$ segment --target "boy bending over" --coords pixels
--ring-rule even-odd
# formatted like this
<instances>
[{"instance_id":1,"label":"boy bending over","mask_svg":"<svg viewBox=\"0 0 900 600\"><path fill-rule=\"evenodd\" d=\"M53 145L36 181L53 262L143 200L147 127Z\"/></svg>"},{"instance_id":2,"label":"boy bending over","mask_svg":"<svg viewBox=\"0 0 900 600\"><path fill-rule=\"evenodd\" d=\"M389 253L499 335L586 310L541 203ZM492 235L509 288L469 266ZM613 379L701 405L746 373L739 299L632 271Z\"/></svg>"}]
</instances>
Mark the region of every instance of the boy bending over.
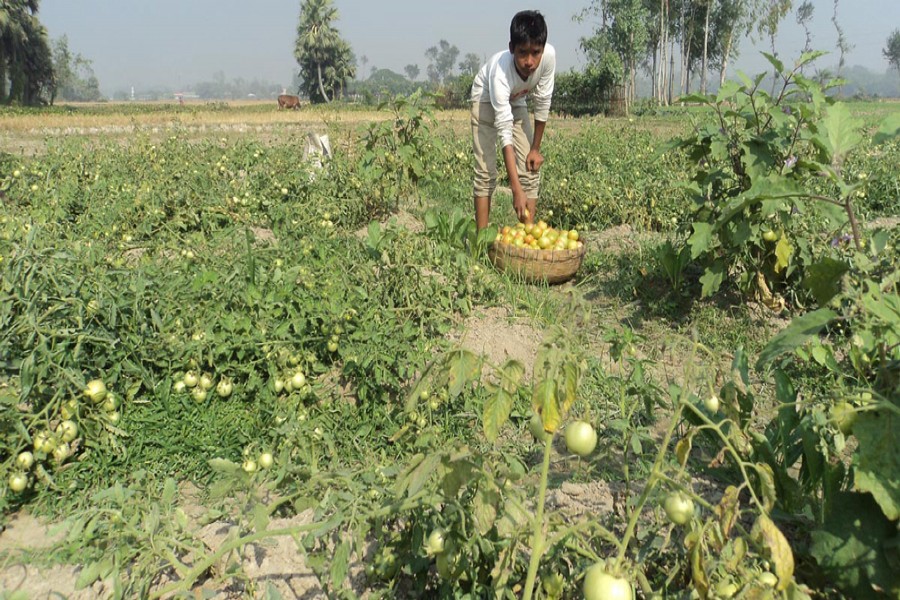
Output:
<instances>
[{"instance_id":1,"label":"boy bending over","mask_svg":"<svg viewBox=\"0 0 900 600\"><path fill-rule=\"evenodd\" d=\"M471 121L475 162L474 191L475 218L478 229L488 226L491 198L497 183L497 143L498 137L513 197L513 207L519 220L526 223L533 223L540 184L540 169L544 161L540 148L553 94L556 60L555 48L547 43L547 27L543 16L537 11L521 11L512 18L508 50L495 54L480 69L474 80L471 95L472 106ZM530 93L534 108L534 125L530 120L525 100Z\"/></svg>"}]
</instances>

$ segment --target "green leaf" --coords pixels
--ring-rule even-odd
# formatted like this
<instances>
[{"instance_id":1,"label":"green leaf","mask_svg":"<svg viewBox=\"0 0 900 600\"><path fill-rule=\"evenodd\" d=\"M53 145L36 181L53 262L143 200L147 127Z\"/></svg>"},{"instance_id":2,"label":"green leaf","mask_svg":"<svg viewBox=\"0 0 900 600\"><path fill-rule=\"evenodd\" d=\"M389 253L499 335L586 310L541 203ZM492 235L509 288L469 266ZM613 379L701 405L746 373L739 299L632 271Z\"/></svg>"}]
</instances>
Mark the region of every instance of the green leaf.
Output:
<instances>
[{"instance_id":1,"label":"green leaf","mask_svg":"<svg viewBox=\"0 0 900 600\"><path fill-rule=\"evenodd\" d=\"M99 578L102 565L99 561L84 565L75 583L75 590L81 590L93 584Z\"/></svg>"},{"instance_id":2,"label":"green leaf","mask_svg":"<svg viewBox=\"0 0 900 600\"><path fill-rule=\"evenodd\" d=\"M888 597L896 597L900 590L900 570L892 569L883 549L890 543L890 538L896 534L896 525L886 518L871 495L852 492L837 492L829 496L823 529L812 533L811 554L818 562L828 580L836 583L850 598L869 598L878 597L872 587L876 585L888 592Z\"/></svg>"},{"instance_id":3,"label":"green leaf","mask_svg":"<svg viewBox=\"0 0 900 600\"><path fill-rule=\"evenodd\" d=\"M486 486L480 486L474 498L473 515L477 530L482 536L487 535L493 526L498 514L498 508L501 498L499 493L494 488Z\"/></svg>"},{"instance_id":4,"label":"green leaf","mask_svg":"<svg viewBox=\"0 0 900 600\"><path fill-rule=\"evenodd\" d=\"M330 576L332 588L337 590L342 588L343 584L347 577L349 570L351 548L348 540L344 540L336 549L331 560Z\"/></svg>"},{"instance_id":5,"label":"green leaf","mask_svg":"<svg viewBox=\"0 0 900 600\"><path fill-rule=\"evenodd\" d=\"M768 61L774 68L777 72L782 73L784 72L784 66L782 61L777 58L772 54L765 52L760 52Z\"/></svg>"},{"instance_id":6,"label":"green leaf","mask_svg":"<svg viewBox=\"0 0 900 600\"><path fill-rule=\"evenodd\" d=\"M841 165L848 154L863 141L862 128L862 121L853 117L844 103L838 103L828 108L825 116L818 126L818 133L812 137L812 141L826 156L829 163L835 167Z\"/></svg>"},{"instance_id":7,"label":"green leaf","mask_svg":"<svg viewBox=\"0 0 900 600\"><path fill-rule=\"evenodd\" d=\"M856 490L871 493L887 518L894 521L900 518L900 438L897 434L900 429L900 418L892 411L865 411L859 415L853 427L853 432L859 443L856 468L854 472L854 486Z\"/></svg>"},{"instance_id":8,"label":"green leaf","mask_svg":"<svg viewBox=\"0 0 900 600\"><path fill-rule=\"evenodd\" d=\"M884 119L879 128L877 133L873 136L873 144L878 145L882 144L895 138L900 136L900 112L894 111Z\"/></svg>"},{"instance_id":9,"label":"green leaf","mask_svg":"<svg viewBox=\"0 0 900 600\"><path fill-rule=\"evenodd\" d=\"M241 466L233 462L226 459L216 458L208 460L208 464L213 471L225 474L231 474L239 472L241 470Z\"/></svg>"},{"instance_id":10,"label":"green leaf","mask_svg":"<svg viewBox=\"0 0 900 600\"><path fill-rule=\"evenodd\" d=\"M481 361L476 355L469 351L465 350L457 350L450 354L449 365L449 394L451 398L457 398L466 384L474 380L481 370Z\"/></svg>"},{"instance_id":11,"label":"green leaf","mask_svg":"<svg viewBox=\"0 0 900 600\"><path fill-rule=\"evenodd\" d=\"M702 255L712 248L713 242L713 227L711 224L702 222L694 222L692 225L693 229L693 233L688 240L688 244L691 248L691 258L695 259Z\"/></svg>"},{"instance_id":12,"label":"green leaf","mask_svg":"<svg viewBox=\"0 0 900 600\"><path fill-rule=\"evenodd\" d=\"M808 267L802 285L811 292L819 305L823 306L829 303L841 290L841 278L849 269L849 264L829 257L826 257Z\"/></svg>"},{"instance_id":13,"label":"green leaf","mask_svg":"<svg viewBox=\"0 0 900 600\"><path fill-rule=\"evenodd\" d=\"M503 387L498 387L496 393L489 395L484 402L483 419L484 432L487 439L492 443L496 441L499 435L500 429L508 419L513 403L514 397Z\"/></svg>"},{"instance_id":14,"label":"green leaf","mask_svg":"<svg viewBox=\"0 0 900 600\"><path fill-rule=\"evenodd\" d=\"M703 297L710 297L718 291L724 280L725 272L725 268L722 261L717 261L706 268L703 275L700 279L702 286L701 292Z\"/></svg>"},{"instance_id":15,"label":"green leaf","mask_svg":"<svg viewBox=\"0 0 900 600\"><path fill-rule=\"evenodd\" d=\"M781 354L791 351L814 337L831 321L838 316L833 310L823 308L803 315L792 320L791 324L772 338L760 354L756 364L757 370L762 370Z\"/></svg>"}]
</instances>

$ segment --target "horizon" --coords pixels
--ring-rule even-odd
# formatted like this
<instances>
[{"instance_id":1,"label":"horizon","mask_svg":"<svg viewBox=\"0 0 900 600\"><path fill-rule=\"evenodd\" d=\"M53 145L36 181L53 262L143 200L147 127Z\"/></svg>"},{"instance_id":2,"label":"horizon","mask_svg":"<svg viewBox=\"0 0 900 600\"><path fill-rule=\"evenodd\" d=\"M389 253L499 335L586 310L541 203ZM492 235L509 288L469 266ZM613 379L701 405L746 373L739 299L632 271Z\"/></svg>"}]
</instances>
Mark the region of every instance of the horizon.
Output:
<instances>
[{"instance_id":1,"label":"horizon","mask_svg":"<svg viewBox=\"0 0 900 600\"><path fill-rule=\"evenodd\" d=\"M297 66L293 53L301 2L297 0L271 0L264 9L236 0L193 0L190 4L171 0L157 0L152 6L133 0L82 0L77 4L61 0L44 0L38 15L52 41L66 35L71 51L90 61L103 93L107 98L122 92L164 89L184 91L222 75L226 81L253 80L290 88ZM470 11L467 3L423 5L412 0L393 0L377 4L360 0L334 0L339 15L334 26L353 49L359 67L357 80L365 80L374 68L387 69L402 75L406 64L416 64L425 72L425 50L444 39L460 50L459 60L471 52L483 59L507 46L509 18L522 6L504 0L485 6L472 2ZM881 54L890 32L900 24L900 3L895 0L863 0L850 7L838 6L838 21L852 47L846 56L845 71L860 66L877 75L890 75L891 68ZM557 48L559 72L585 67L586 60L577 43L593 32L594 22L574 22L572 16L585 6L564 6L559 2L534 2L531 7L541 11L548 20L549 42ZM811 25L814 49L832 50L838 36L831 20L833 4L830 0L814 0L815 12ZM792 11L781 23L775 49L786 64L799 57L805 36ZM739 70L752 74L768 70L768 64L759 52L771 51L766 40L754 43L742 37L739 57L728 66L729 78ZM383 32L400 28L408 35L386 39ZM441 23L441 28L420 26L422 20ZM819 60L838 64L832 53ZM471 15L480 13L483 19L471 24ZM871 14L882 16L872 23Z\"/></svg>"}]
</instances>

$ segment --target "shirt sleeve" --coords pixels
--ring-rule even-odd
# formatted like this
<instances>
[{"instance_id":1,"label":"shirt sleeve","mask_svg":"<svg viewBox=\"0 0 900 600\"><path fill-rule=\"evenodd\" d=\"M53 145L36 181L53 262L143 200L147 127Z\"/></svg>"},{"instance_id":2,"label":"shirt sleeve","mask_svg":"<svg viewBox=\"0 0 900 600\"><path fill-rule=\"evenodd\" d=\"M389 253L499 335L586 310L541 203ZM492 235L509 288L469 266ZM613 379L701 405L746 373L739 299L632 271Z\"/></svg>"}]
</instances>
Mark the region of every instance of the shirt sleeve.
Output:
<instances>
[{"instance_id":1,"label":"shirt sleeve","mask_svg":"<svg viewBox=\"0 0 900 600\"><path fill-rule=\"evenodd\" d=\"M542 75L533 92L532 97L534 109L534 116L535 120L545 122L548 120L552 97L554 89L556 61L555 49L547 43L542 60L541 69Z\"/></svg>"},{"instance_id":2,"label":"shirt sleeve","mask_svg":"<svg viewBox=\"0 0 900 600\"><path fill-rule=\"evenodd\" d=\"M501 149L513 143L513 125L514 119L510 102L511 90L510 82L502 65L502 60L493 61L488 72L490 98L495 114L495 126L497 130Z\"/></svg>"}]
</instances>

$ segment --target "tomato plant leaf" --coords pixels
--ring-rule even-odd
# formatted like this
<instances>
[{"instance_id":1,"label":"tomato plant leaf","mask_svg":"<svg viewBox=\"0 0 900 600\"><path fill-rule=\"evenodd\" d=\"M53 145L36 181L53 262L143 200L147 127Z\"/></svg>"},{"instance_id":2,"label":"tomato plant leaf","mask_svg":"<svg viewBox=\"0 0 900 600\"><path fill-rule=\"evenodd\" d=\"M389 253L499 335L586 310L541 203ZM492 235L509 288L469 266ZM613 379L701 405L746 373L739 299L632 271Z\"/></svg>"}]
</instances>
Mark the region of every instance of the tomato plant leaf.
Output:
<instances>
[{"instance_id":1,"label":"tomato plant leaf","mask_svg":"<svg viewBox=\"0 0 900 600\"><path fill-rule=\"evenodd\" d=\"M848 597L859 598L875 597L873 586L896 593L900 588L900 571L892 567L885 551L891 537L896 535L896 524L887 519L871 495L855 492L836 492L827 499L825 521L821 530L812 532L810 553L817 561L828 579L837 583Z\"/></svg>"},{"instance_id":2,"label":"tomato plant leaf","mask_svg":"<svg viewBox=\"0 0 900 600\"><path fill-rule=\"evenodd\" d=\"M513 403L513 396L503 387L498 387L495 393L489 395L485 400L483 414L483 425L486 438L492 443L496 441L499 435L500 429L508 419Z\"/></svg>"},{"instance_id":3,"label":"tomato plant leaf","mask_svg":"<svg viewBox=\"0 0 900 600\"><path fill-rule=\"evenodd\" d=\"M824 306L841 291L841 278L851 267L845 262L829 257L825 257L807 267L806 276L802 283L813 295L819 305Z\"/></svg>"},{"instance_id":4,"label":"tomato plant leaf","mask_svg":"<svg viewBox=\"0 0 900 600\"><path fill-rule=\"evenodd\" d=\"M740 500L739 499L740 490L735 486L730 485L726 489L719 503L714 509L715 514L718 517L723 536L727 537L736 522L739 515Z\"/></svg>"},{"instance_id":5,"label":"tomato plant leaf","mask_svg":"<svg viewBox=\"0 0 900 600\"><path fill-rule=\"evenodd\" d=\"M893 411L867 411L860 414L853 427L853 432L859 443L856 468L854 472L854 486L857 491L870 492L888 519L896 521L900 516L900 445L897 435L900 420Z\"/></svg>"},{"instance_id":6,"label":"tomato plant leaf","mask_svg":"<svg viewBox=\"0 0 900 600\"><path fill-rule=\"evenodd\" d=\"M793 319L790 325L774 336L761 352L756 364L757 370L763 370L777 357L802 345L815 336L830 322L837 317L836 313L830 309L822 308Z\"/></svg>"},{"instance_id":7,"label":"tomato plant leaf","mask_svg":"<svg viewBox=\"0 0 900 600\"><path fill-rule=\"evenodd\" d=\"M780 273L786 269L790 264L791 259L794 250L792 246L785 236L782 236L777 242L775 251L776 261L774 267L775 273Z\"/></svg>"},{"instance_id":8,"label":"tomato plant leaf","mask_svg":"<svg viewBox=\"0 0 900 600\"><path fill-rule=\"evenodd\" d=\"M563 379L562 402L561 411L563 415L567 414L577 399L577 392L580 375L578 365L572 361L568 361L563 366Z\"/></svg>"},{"instance_id":9,"label":"tomato plant leaf","mask_svg":"<svg viewBox=\"0 0 900 600\"><path fill-rule=\"evenodd\" d=\"M894 111L882 121L877 132L873 137L872 141L874 145L880 145L897 137L900 137L900 112Z\"/></svg>"},{"instance_id":10,"label":"tomato plant leaf","mask_svg":"<svg viewBox=\"0 0 900 600\"><path fill-rule=\"evenodd\" d=\"M348 540L343 540L335 550L331 563L330 576L333 589L340 589L346 579L349 569L349 563L351 547Z\"/></svg>"},{"instance_id":11,"label":"tomato plant leaf","mask_svg":"<svg viewBox=\"0 0 900 600\"><path fill-rule=\"evenodd\" d=\"M525 367L519 360L509 359L501 368L501 387L511 394L515 393L525 373Z\"/></svg>"},{"instance_id":12,"label":"tomato plant leaf","mask_svg":"<svg viewBox=\"0 0 900 600\"><path fill-rule=\"evenodd\" d=\"M724 264L720 261L716 261L706 268L700 279L702 286L701 293L703 297L709 297L716 293L721 286L725 278Z\"/></svg>"},{"instance_id":13,"label":"tomato plant leaf","mask_svg":"<svg viewBox=\"0 0 900 600\"><path fill-rule=\"evenodd\" d=\"M696 259L704 254L713 247L713 225L708 223L700 222L694 222L692 225L693 231L692 235L688 238L687 243L691 249L691 259Z\"/></svg>"},{"instance_id":14,"label":"tomato plant leaf","mask_svg":"<svg viewBox=\"0 0 900 600\"><path fill-rule=\"evenodd\" d=\"M455 350L449 357L449 396L454 399L458 397L465 385L473 380L480 373L481 367L481 360L474 354L467 350Z\"/></svg>"},{"instance_id":15,"label":"tomato plant leaf","mask_svg":"<svg viewBox=\"0 0 900 600\"><path fill-rule=\"evenodd\" d=\"M685 467L692 448L693 430L691 430L691 433L685 437L681 438L677 443L675 448L677 460L681 467Z\"/></svg>"},{"instance_id":16,"label":"tomato plant leaf","mask_svg":"<svg viewBox=\"0 0 900 600\"><path fill-rule=\"evenodd\" d=\"M501 497L497 490L487 485L484 485L479 487L474 499L473 514L476 527L479 533L483 536L488 534L493 526L497 517L498 511L498 504L500 503Z\"/></svg>"},{"instance_id":17,"label":"tomato plant leaf","mask_svg":"<svg viewBox=\"0 0 900 600\"><path fill-rule=\"evenodd\" d=\"M793 577L794 569L794 559L790 545L782 532L766 514L761 514L755 523L754 530L761 542L766 547L773 566L773 570L778 579L777 589L782 591L787 588Z\"/></svg>"},{"instance_id":18,"label":"tomato plant leaf","mask_svg":"<svg viewBox=\"0 0 900 600\"><path fill-rule=\"evenodd\" d=\"M556 396L556 385L554 381L550 380L542 380L534 388L532 400L532 406L535 412L541 415L544 428L548 433L554 433L558 430L561 423L561 417Z\"/></svg>"},{"instance_id":19,"label":"tomato plant leaf","mask_svg":"<svg viewBox=\"0 0 900 600\"><path fill-rule=\"evenodd\" d=\"M237 473L241 471L241 466L238 464L226 459L216 458L208 460L208 464L213 471L228 475Z\"/></svg>"}]
</instances>

